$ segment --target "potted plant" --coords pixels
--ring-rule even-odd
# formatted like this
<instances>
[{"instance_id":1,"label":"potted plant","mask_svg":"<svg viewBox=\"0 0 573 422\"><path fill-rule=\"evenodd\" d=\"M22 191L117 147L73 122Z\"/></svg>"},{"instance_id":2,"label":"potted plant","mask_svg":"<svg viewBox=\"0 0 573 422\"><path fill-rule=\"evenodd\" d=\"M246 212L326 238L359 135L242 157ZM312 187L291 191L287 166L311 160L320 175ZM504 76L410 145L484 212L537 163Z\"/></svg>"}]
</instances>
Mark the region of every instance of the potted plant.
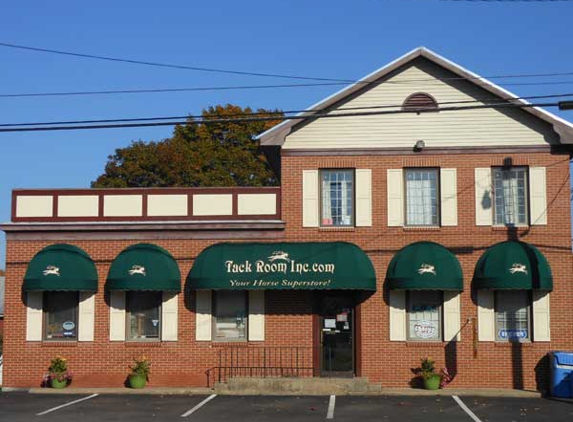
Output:
<instances>
[{"instance_id":1,"label":"potted plant","mask_svg":"<svg viewBox=\"0 0 573 422\"><path fill-rule=\"evenodd\" d=\"M55 358L51 359L51 363L48 369L48 373L44 377L44 386L50 386L51 388L60 389L67 387L71 380L73 375L71 371L67 368L67 359L60 356L56 356Z\"/></svg>"},{"instance_id":2,"label":"potted plant","mask_svg":"<svg viewBox=\"0 0 573 422\"><path fill-rule=\"evenodd\" d=\"M147 357L143 356L142 357L134 359L135 364L129 367L130 371L129 378L129 387L138 389L144 388L150 372L151 362Z\"/></svg>"},{"instance_id":3,"label":"potted plant","mask_svg":"<svg viewBox=\"0 0 573 422\"><path fill-rule=\"evenodd\" d=\"M435 372L435 364L434 360L429 357L421 359L421 367L419 372L421 377L423 381L424 388L428 390L435 390L439 389L442 381L442 375Z\"/></svg>"}]
</instances>

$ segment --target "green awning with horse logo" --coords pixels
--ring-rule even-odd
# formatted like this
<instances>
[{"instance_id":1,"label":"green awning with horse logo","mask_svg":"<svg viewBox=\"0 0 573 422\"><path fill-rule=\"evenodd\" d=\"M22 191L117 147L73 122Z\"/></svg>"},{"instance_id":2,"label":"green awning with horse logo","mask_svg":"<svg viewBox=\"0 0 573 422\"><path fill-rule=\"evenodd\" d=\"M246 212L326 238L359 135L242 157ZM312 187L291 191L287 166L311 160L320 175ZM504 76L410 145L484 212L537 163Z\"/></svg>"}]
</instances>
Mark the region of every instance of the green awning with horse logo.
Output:
<instances>
[{"instance_id":1,"label":"green awning with horse logo","mask_svg":"<svg viewBox=\"0 0 573 422\"><path fill-rule=\"evenodd\" d=\"M111 265L107 279L106 286L106 290L143 291L166 291L181 292L181 276L179 268L176 261L168 251L154 244L141 243L130 246L122 251L114 260Z\"/></svg>"},{"instance_id":2,"label":"green awning with horse logo","mask_svg":"<svg viewBox=\"0 0 573 422\"><path fill-rule=\"evenodd\" d=\"M96 292L98 289L98 280L97 271L94 262L86 252L75 246L67 244L55 244L46 247L37 253L32 259L28 266L24 279L23 291L91 291Z\"/></svg>"},{"instance_id":3,"label":"green awning with horse logo","mask_svg":"<svg viewBox=\"0 0 573 422\"><path fill-rule=\"evenodd\" d=\"M364 251L354 244L343 242L322 243L318 242L297 243L282 242L280 243L219 243L205 249L197 257L187 278L187 286L191 289L226 289L249 290L265 289L294 290L347 289L358 290L376 290L376 280L374 268L369 258Z\"/></svg>"}]
</instances>

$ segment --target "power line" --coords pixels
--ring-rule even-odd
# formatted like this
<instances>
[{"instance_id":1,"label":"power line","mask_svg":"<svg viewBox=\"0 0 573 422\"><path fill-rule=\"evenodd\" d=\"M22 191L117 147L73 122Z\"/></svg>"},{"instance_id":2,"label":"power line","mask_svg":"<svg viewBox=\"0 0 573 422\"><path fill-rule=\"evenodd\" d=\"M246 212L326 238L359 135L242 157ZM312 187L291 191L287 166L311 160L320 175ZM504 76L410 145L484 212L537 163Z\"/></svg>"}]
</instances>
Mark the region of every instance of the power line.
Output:
<instances>
[{"instance_id":1,"label":"power line","mask_svg":"<svg viewBox=\"0 0 573 422\"><path fill-rule=\"evenodd\" d=\"M393 114L406 114L419 113L419 111L413 110L386 110L382 111L369 111L342 113L328 114L323 113L311 114L307 116L290 116L256 117L228 118L181 121L158 122L144 123L132 123L106 124L75 126L49 126L0 128L0 132L20 132L43 131L80 130L104 129L117 128L150 127L164 126L187 125L212 124L233 123L242 123L262 121L295 120L303 120L321 118L330 118L353 117ZM523 104L504 103L495 105L482 105L462 106L442 107L431 111L457 111L490 108L517 108L540 107L556 107L560 103L553 102L549 103Z\"/></svg>"},{"instance_id":2,"label":"power line","mask_svg":"<svg viewBox=\"0 0 573 422\"><path fill-rule=\"evenodd\" d=\"M153 117L131 118L109 119L76 120L41 122L9 123L0 124L0 127L13 127L62 125L81 124L104 123L120 123L144 121L155 121L185 119L204 119L205 115L183 115L179 116L165 116ZM300 110L272 111L244 113L234 113L215 116L227 118L229 117L262 116L266 116L274 114L280 114L277 119L281 118L285 115L304 113L310 113L305 117L312 116L313 110ZM400 108L403 104L351 107L342 107L331 110L336 112L341 111L366 110L394 108ZM539 99L556 98L573 97L573 93L561 93L559 94L553 94L530 96L516 97L510 100L522 100ZM447 101L437 103L438 107L446 105L461 104L468 104L486 101L491 101L491 99L475 99L477 100ZM505 102L487 104L491 107L498 105L515 104L510 102L504 101ZM210 114L209 118L214 115Z\"/></svg>"},{"instance_id":3,"label":"power line","mask_svg":"<svg viewBox=\"0 0 573 422\"><path fill-rule=\"evenodd\" d=\"M248 76L281 78L301 80L307 80L327 82L333 82L371 84L376 83L376 81L366 81L320 77L313 77L307 76L257 72L194 66L129 59L125 58L73 52L61 50L52 49L2 42L0 42L0 47L10 48L30 51L77 57L100 60L166 68L228 74ZM547 73L517 74L465 77L434 78L428 79L415 79L401 82L395 81L386 81L386 83L405 83L427 81L475 80L486 79L522 78L531 77L543 77L572 76L573 72L553 72ZM535 0L538 1L551 1L549 0Z\"/></svg>"}]
</instances>

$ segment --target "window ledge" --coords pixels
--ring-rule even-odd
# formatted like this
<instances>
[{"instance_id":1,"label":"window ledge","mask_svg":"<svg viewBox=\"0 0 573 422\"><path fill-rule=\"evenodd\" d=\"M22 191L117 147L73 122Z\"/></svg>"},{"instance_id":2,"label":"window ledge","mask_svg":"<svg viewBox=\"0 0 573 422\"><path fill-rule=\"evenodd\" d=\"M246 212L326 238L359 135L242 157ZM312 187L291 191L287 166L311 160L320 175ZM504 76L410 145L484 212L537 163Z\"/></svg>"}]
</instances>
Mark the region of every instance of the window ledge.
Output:
<instances>
[{"instance_id":1,"label":"window ledge","mask_svg":"<svg viewBox=\"0 0 573 422\"><path fill-rule=\"evenodd\" d=\"M42 341L42 347L77 347L78 345L78 341Z\"/></svg>"},{"instance_id":2,"label":"window ledge","mask_svg":"<svg viewBox=\"0 0 573 422\"><path fill-rule=\"evenodd\" d=\"M403 230L406 231L437 231L441 230L442 226L403 226Z\"/></svg>"},{"instance_id":3,"label":"window ledge","mask_svg":"<svg viewBox=\"0 0 573 422\"><path fill-rule=\"evenodd\" d=\"M160 347L162 346L162 342L158 341L127 341L124 343L125 347L131 347L135 348L142 347Z\"/></svg>"},{"instance_id":4,"label":"window ledge","mask_svg":"<svg viewBox=\"0 0 573 422\"><path fill-rule=\"evenodd\" d=\"M519 231L524 231L530 229L530 226L528 225L507 226L500 225L494 225L491 227L492 231L505 231L515 229Z\"/></svg>"},{"instance_id":5,"label":"window ledge","mask_svg":"<svg viewBox=\"0 0 573 422\"><path fill-rule=\"evenodd\" d=\"M248 347L251 342L245 341L226 342L212 341L212 346L215 347ZM257 343L262 343L260 342L254 342Z\"/></svg>"},{"instance_id":6,"label":"window ledge","mask_svg":"<svg viewBox=\"0 0 573 422\"><path fill-rule=\"evenodd\" d=\"M335 231L354 232L356 228L357 227L336 227L320 226L319 229L319 231Z\"/></svg>"},{"instance_id":7,"label":"window ledge","mask_svg":"<svg viewBox=\"0 0 573 422\"><path fill-rule=\"evenodd\" d=\"M523 347L532 347L533 343L529 341L527 342L499 342L495 341L495 347L510 348L516 347L516 346L520 348Z\"/></svg>"},{"instance_id":8,"label":"window ledge","mask_svg":"<svg viewBox=\"0 0 573 422\"><path fill-rule=\"evenodd\" d=\"M406 341L406 346L409 347L418 347L416 348L426 347L445 348L448 343L447 342L437 341L429 341L425 342L415 341Z\"/></svg>"}]
</instances>

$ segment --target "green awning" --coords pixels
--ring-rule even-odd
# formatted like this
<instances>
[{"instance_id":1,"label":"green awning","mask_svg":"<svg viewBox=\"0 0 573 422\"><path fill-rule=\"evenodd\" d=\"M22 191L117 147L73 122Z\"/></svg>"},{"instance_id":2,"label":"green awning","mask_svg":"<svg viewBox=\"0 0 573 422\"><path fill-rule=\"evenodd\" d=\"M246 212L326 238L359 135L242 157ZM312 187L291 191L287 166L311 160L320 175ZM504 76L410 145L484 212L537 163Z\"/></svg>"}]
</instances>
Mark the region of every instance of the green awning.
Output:
<instances>
[{"instance_id":1,"label":"green awning","mask_svg":"<svg viewBox=\"0 0 573 422\"><path fill-rule=\"evenodd\" d=\"M515 241L505 241L492 246L485 251L476 264L474 275L474 286L478 289L521 289L552 290L553 284L551 269L544 255L534 246L523 242Z\"/></svg>"},{"instance_id":2,"label":"green awning","mask_svg":"<svg viewBox=\"0 0 573 422\"><path fill-rule=\"evenodd\" d=\"M24 278L23 291L98 291L98 277L94 262L86 252L75 246L67 244L55 244L46 247L36 254L29 264Z\"/></svg>"},{"instance_id":3,"label":"green awning","mask_svg":"<svg viewBox=\"0 0 573 422\"><path fill-rule=\"evenodd\" d=\"M429 290L463 290L463 276L460 264L456 257L442 245L432 242L423 241L408 245L396 253L390 262L387 272L386 279L390 289Z\"/></svg>"},{"instance_id":4,"label":"green awning","mask_svg":"<svg viewBox=\"0 0 573 422\"><path fill-rule=\"evenodd\" d=\"M321 243L317 242L299 243L224 243L216 244L202 251L195 261L187 279L187 286L191 289L227 289L250 290L262 289L299 290L340 289L376 290L376 280L374 268L368 256L356 245L344 242Z\"/></svg>"},{"instance_id":5,"label":"green awning","mask_svg":"<svg viewBox=\"0 0 573 422\"><path fill-rule=\"evenodd\" d=\"M141 243L129 247L123 250L115 259L112 263L109 272L106 285L106 289L110 290L141 291L168 291L181 292L181 277L179 268L177 263L168 251L154 244Z\"/></svg>"}]
</instances>

